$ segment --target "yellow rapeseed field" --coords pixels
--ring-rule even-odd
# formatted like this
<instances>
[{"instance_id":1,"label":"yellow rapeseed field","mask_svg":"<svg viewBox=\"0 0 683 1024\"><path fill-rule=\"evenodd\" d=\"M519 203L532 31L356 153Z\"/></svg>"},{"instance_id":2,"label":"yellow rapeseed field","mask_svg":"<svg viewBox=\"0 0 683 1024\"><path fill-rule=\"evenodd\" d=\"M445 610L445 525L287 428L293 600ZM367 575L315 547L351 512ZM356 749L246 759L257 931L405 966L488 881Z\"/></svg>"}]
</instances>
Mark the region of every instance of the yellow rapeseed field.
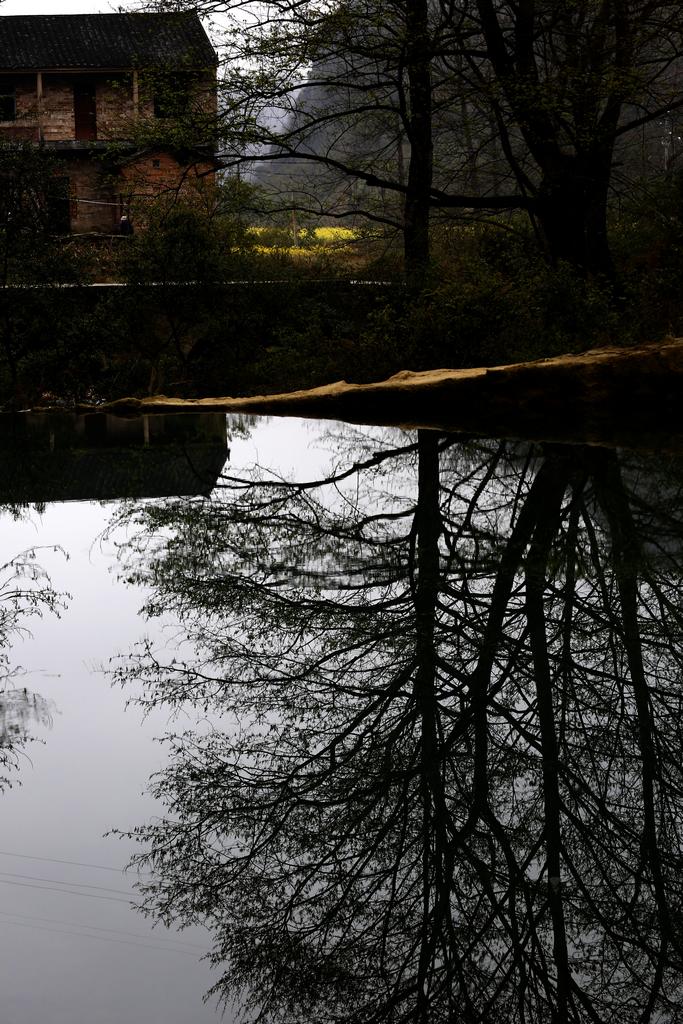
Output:
<instances>
[{"instance_id":1,"label":"yellow rapeseed field","mask_svg":"<svg viewBox=\"0 0 683 1024\"><path fill-rule=\"evenodd\" d=\"M247 232L258 241L254 248L257 252L268 253L275 251L296 257L307 257L315 254L326 248L334 248L338 250L347 244L360 238L360 234L356 229L334 226L327 226L312 228L300 227L296 233L297 240L302 244L295 245L290 243L293 239L293 230L288 228L275 228L264 226L250 226Z\"/></svg>"}]
</instances>

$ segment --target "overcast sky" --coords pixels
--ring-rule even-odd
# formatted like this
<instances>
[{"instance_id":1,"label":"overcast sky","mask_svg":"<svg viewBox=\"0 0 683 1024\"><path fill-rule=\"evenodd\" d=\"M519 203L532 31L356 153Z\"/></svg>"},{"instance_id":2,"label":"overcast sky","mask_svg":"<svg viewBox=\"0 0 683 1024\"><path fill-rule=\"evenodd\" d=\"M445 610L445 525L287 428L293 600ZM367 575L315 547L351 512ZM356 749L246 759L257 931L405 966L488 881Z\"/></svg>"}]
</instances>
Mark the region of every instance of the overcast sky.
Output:
<instances>
[{"instance_id":1,"label":"overcast sky","mask_svg":"<svg viewBox=\"0 0 683 1024\"><path fill-rule=\"evenodd\" d=\"M133 11L139 9L144 6L144 0L0 0L0 16L46 14L72 14L111 13L121 9ZM221 27L221 18L214 18L215 26ZM207 29L209 28L208 20L202 19ZM214 46L217 41L213 38Z\"/></svg>"},{"instance_id":2,"label":"overcast sky","mask_svg":"<svg viewBox=\"0 0 683 1024\"><path fill-rule=\"evenodd\" d=\"M120 7L134 9L140 6L139 0L0 0L0 15L66 14L101 13L113 12Z\"/></svg>"}]
</instances>

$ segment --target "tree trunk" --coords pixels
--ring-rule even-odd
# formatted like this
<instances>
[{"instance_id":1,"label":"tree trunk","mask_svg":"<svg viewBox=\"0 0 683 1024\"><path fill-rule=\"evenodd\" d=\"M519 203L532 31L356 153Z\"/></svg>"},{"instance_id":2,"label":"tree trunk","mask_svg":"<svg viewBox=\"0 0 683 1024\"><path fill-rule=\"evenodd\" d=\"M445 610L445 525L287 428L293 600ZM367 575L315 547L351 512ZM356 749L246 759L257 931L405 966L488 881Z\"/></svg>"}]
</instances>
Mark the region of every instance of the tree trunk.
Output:
<instances>
[{"instance_id":1,"label":"tree trunk","mask_svg":"<svg viewBox=\"0 0 683 1024\"><path fill-rule=\"evenodd\" d=\"M405 271L408 284L419 290L423 284L430 260L429 230L433 168L431 49L428 18L429 8L427 0L409 0L406 7L406 56L409 108L406 114L406 128L410 146L410 152L404 213L404 249Z\"/></svg>"},{"instance_id":2,"label":"tree trunk","mask_svg":"<svg viewBox=\"0 0 683 1024\"><path fill-rule=\"evenodd\" d=\"M435 631L439 586L439 542L441 531L439 492L440 488L438 434L422 430L418 432L418 498L415 520L417 538L416 579L413 575L413 597L415 610L417 670L414 685L414 695L420 720L421 749L422 867L423 917L421 927L417 993L416 1019L422 1024L428 1024L430 1011L429 981L440 940L448 917L453 854L449 849L446 821L447 817L441 746L439 739L439 709L436 694L436 654Z\"/></svg>"},{"instance_id":3,"label":"tree trunk","mask_svg":"<svg viewBox=\"0 0 683 1024\"><path fill-rule=\"evenodd\" d=\"M607 196L609 173L604 174L599 170L584 170L578 161L558 172L546 175L539 189L536 211L547 249L548 256L553 265L563 261L587 275L600 275L612 280L614 274L614 267L608 243L607 226Z\"/></svg>"}]
</instances>

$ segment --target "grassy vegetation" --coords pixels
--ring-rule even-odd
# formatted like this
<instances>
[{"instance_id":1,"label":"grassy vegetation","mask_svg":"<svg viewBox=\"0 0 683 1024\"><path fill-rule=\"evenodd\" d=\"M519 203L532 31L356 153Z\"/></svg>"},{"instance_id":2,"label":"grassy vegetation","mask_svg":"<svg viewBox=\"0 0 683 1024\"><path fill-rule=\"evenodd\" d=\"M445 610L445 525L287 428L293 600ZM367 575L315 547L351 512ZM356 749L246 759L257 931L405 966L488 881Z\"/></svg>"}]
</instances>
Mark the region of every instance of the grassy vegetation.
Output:
<instances>
[{"instance_id":1,"label":"grassy vegetation","mask_svg":"<svg viewBox=\"0 0 683 1024\"><path fill-rule=\"evenodd\" d=\"M426 286L417 297L402 283L400 255L396 241L380 232L325 225L296 227L296 246L292 226L249 227L233 216L209 217L194 208L168 207L132 238L102 241L66 239L61 252L69 290L35 288L29 274L16 281L23 286L0 291L3 348L0 352L0 398L4 406L95 401L127 394L162 392L191 396L282 391L345 379L359 382L381 379L403 369L487 365L580 350L604 344L626 344L683 333L683 306L679 285L683 269L683 178L642 192L613 216L612 235L617 280L586 279L566 266L548 266L524 221L434 227L433 262ZM129 288L95 290L78 286L97 280L118 280Z\"/></svg>"}]
</instances>

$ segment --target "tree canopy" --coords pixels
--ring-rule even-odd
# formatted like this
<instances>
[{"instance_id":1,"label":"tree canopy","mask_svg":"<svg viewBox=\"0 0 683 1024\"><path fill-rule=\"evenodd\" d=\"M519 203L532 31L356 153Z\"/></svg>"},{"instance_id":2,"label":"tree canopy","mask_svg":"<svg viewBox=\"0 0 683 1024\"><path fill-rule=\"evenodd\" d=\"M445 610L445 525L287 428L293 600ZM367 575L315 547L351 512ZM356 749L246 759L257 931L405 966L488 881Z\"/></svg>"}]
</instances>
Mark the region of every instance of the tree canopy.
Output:
<instances>
[{"instance_id":1,"label":"tree canopy","mask_svg":"<svg viewBox=\"0 0 683 1024\"><path fill-rule=\"evenodd\" d=\"M680 5L638 0L520 0L457 0L456 4L430 0L354 0L324 4L278 0L267 5L219 0L154 0L156 9L192 7L230 27L217 37L224 56L223 155L227 167L253 162L280 166L283 203L344 217L359 213L392 223L404 231L407 268L416 272L429 256L428 225L435 211L451 210L467 216L523 211L529 218L550 261L564 260L587 272L611 273L607 215L609 199L637 179L670 171L677 155L683 18Z\"/></svg>"}]
</instances>

